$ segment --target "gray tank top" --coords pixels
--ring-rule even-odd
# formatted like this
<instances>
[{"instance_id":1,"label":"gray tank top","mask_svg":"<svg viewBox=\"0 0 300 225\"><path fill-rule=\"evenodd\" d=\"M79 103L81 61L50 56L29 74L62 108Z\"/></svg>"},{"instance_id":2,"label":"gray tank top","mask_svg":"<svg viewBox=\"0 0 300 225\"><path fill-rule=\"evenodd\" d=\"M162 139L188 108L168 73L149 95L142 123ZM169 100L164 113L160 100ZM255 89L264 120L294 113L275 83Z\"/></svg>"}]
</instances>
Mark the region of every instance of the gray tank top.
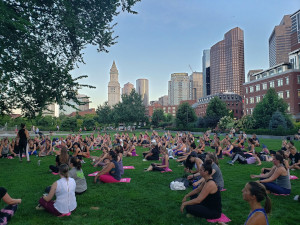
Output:
<instances>
[{"instance_id":1,"label":"gray tank top","mask_svg":"<svg viewBox=\"0 0 300 225\"><path fill-rule=\"evenodd\" d=\"M290 181L289 174L285 176L280 176L276 179L275 183L279 186L290 190L291 189L291 185Z\"/></svg>"},{"instance_id":2,"label":"gray tank top","mask_svg":"<svg viewBox=\"0 0 300 225\"><path fill-rule=\"evenodd\" d=\"M9 152L9 145L6 146L6 148L3 144L2 153L1 152L2 156L4 154L8 154Z\"/></svg>"},{"instance_id":3,"label":"gray tank top","mask_svg":"<svg viewBox=\"0 0 300 225\"><path fill-rule=\"evenodd\" d=\"M217 185L219 190L223 189L224 187L224 181L221 170L220 169L214 162L212 165L212 169L214 169L216 171L213 176L213 180L215 181Z\"/></svg>"}]
</instances>

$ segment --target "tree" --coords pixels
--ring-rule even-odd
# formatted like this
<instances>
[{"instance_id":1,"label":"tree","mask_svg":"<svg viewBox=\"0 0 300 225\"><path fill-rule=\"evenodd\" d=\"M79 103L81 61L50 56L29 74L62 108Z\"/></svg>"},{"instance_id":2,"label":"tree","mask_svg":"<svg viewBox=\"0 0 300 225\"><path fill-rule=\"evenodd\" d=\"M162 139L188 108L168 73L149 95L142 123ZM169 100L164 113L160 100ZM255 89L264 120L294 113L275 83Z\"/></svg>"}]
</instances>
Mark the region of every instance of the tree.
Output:
<instances>
[{"instance_id":1,"label":"tree","mask_svg":"<svg viewBox=\"0 0 300 225\"><path fill-rule=\"evenodd\" d=\"M97 112L97 118L96 118L99 123L102 124L108 125L113 122L112 119L112 108L108 105L108 101L107 103L106 101L102 107L101 105L97 107L96 114Z\"/></svg>"},{"instance_id":2,"label":"tree","mask_svg":"<svg viewBox=\"0 0 300 225\"><path fill-rule=\"evenodd\" d=\"M282 114L281 112L277 111L272 115L270 122L269 123L269 129L272 130L276 129L281 127L283 129L287 129L287 122L285 118Z\"/></svg>"},{"instance_id":3,"label":"tree","mask_svg":"<svg viewBox=\"0 0 300 225\"><path fill-rule=\"evenodd\" d=\"M41 0L1 0L0 5L0 107L0 114L9 114L13 108L20 108L25 116L33 117L44 109L50 104L55 102L61 105L70 105L67 101L72 100L77 104L82 104L76 97L78 89L83 86L92 87L92 86L80 84L79 80L87 76L72 78L70 73L78 63L84 63L83 59L82 50L88 45L97 45L99 53L102 51L107 52L109 47L115 44L117 37L113 36L113 29L116 24L113 24L114 17L118 15L121 9L130 13L135 13L132 8L139 0L120 0L110 1L96 0L92 1L80 0L51 0L47 1Z\"/></svg>"},{"instance_id":4,"label":"tree","mask_svg":"<svg viewBox=\"0 0 300 225\"><path fill-rule=\"evenodd\" d=\"M191 122L192 123L195 122L197 118L194 110L187 102L183 102L185 103L180 104L176 113L176 126L179 128L187 128Z\"/></svg>"},{"instance_id":5,"label":"tree","mask_svg":"<svg viewBox=\"0 0 300 225\"><path fill-rule=\"evenodd\" d=\"M75 117L67 117L62 121L61 126L61 130L70 130L75 131L77 127L77 122Z\"/></svg>"},{"instance_id":6,"label":"tree","mask_svg":"<svg viewBox=\"0 0 300 225\"><path fill-rule=\"evenodd\" d=\"M229 112L226 106L225 102L221 101L217 96L212 99L211 99L209 103L206 111L205 122L205 126L208 127L215 127L221 118L229 115Z\"/></svg>"},{"instance_id":7,"label":"tree","mask_svg":"<svg viewBox=\"0 0 300 225\"><path fill-rule=\"evenodd\" d=\"M160 122L165 120L164 111L161 109L157 109L155 110L154 111L152 116L152 120L151 122L156 128Z\"/></svg>"},{"instance_id":8,"label":"tree","mask_svg":"<svg viewBox=\"0 0 300 225\"><path fill-rule=\"evenodd\" d=\"M284 116L286 115L287 107L288 109L288 104L281 98L279 98L274 88L270 88L267 92L262 101L258 103L254 109L253 113L253 117L256 121L256 127L261 128L268 128L272 115L277 111L279 111Z\"/></svg>"}]
</instances>

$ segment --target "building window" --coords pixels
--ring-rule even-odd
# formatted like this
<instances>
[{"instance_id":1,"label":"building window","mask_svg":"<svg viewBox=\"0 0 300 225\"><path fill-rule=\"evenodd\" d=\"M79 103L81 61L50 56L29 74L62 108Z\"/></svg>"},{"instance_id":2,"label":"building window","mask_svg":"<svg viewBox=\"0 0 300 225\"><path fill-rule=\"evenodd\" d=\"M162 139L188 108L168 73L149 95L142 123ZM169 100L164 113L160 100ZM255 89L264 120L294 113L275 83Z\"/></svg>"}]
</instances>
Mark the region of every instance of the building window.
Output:
<instances>
[{"instance_id":1,"label":"building window","mask_svg":"<svg viewBox=\"0 0 300 225\"><path fill-rule=\"evenodd\" d=\"M288 89L286 92L286 98L290 98L290 93Z\"/></svg>"},{"instance_id":2,"label":"building window","mask_svg":"<svg viewBox=\"0 0 300 225\"><path fill-rule=\"evenodd\" d=\"M259 84L257 85L256 86L256 91L260 91L260 84Z\"/></svg>"},{"instance_id":3,"label":"building window","mask_svg":"<svg viewBox=\"0 0 300 225\"><path fill-rule=\"evenodd\" d=\"M248 116L248 109L246 109L246 113Z\"/></svg>"},{"instance_id":4,"label":"building window","mask_svg":"<svg viewBox=\"0 0 300 225\"><path fill-rule=\"evenodd\" d=\"M263 88L262 86L263 90L265 90L267 89L267 83L263 83Z\"/></svg>"},{"instance_id":5,"label":"building window","mask_svg":"<svg viewBox=\"0 0 300 225\"><path fill-rule=\"evenodd\" d=\"M300 89L297 90L298 94L298 98L300 98Z\"/></svg>"},{"instance_id":6,"label":"building window","mask_svg":"<svg viewBox=\"0 0 300 225\"><path fill-rule=\"evenodd\" d=\"M287 111L290 112L290 104L288 102L288 106Z\"/></svg>"},{"instance_id":7,"label":"building window","mask_svg":"<svg viewBox=\"0 0 300 225\"><path fill-rule=\"evenodd\" d=\"M279 79L277 80L278 84L277 87L278 85L278 87L283 85L283 79Z\"/></svg>"},{"instance_id":8,"label":"building window","mask_svg":"<svg viewBox=\"0 0 300 225\"><path fill-rule=\"evenodd\" d=\"M283 92L278 92L278 96L279 98L283 98Z\"/></svg>"},{"instance_id":9,"label":"building window","mask_svg":"<svg viewBox=\"0 0 300 225\"><path fill-rule=\"evenodd\" d=\"M260 101L260 96L256 96L256 103L259 103Z\"/></svg>"},{"instance_id":10,"label":"building window","mask_svg":"<svg viewBox=\"0 0 300 225\"><path fill-rule=\"evenodd\" d=\"M254 97L250 97L250 104L254 103Z\"/></svg>"},{"instance_id":11,"label":"building window","mask_svg":"<svg viewBox=\"0 0 300 225\"><path fill-rule=\"evenodd\" d=\"M274 88L274 81L270 81L270 88Z\"/></svg>"},{"instance_id":12,"label":"building window","mask_svg":"<svg viewBox=\"0 0 300 225\"><path fill-rule=\"evenodd\" d=\"M254 91L253 88L254 90L253 86L250 86L249 89L250 89L249 92L252 93Z\"/></svg>"},{"instance_id":13,"label":"building window","mask_svg":"<svg viewBox=\"0 0 300 225\"><path fill-rule=\"evenodd\" d=\"M286 85L289 85L289 77L284 78L286 79Z\"/></svg>"},{"instance_id":14,"label":"building window","mask_svg":"<svg viewBox=\"0 0 300 225\"><path fill-rule=\"evenodd\" d=\"M246 98L246 104L248 104L248 98Z\"/></svg>"},{"instance_id":15,"label":"building window","mask_svg":"<svg viewBox=\"0 0 300 225\"><path fill-rule=\"evenodd\" d=\"M297 76L297 83L300 84L300 76Z\"/></svg>"},{"instance_id":16,"label":"building window","mask_svg":"<svg viewBox=\"0 0 300 225\"><path fill-rule=\"evenodd\" d=\"M246 87L245 90L246 93L248 93L248 87Z\"/></svg>"}]
</instances>

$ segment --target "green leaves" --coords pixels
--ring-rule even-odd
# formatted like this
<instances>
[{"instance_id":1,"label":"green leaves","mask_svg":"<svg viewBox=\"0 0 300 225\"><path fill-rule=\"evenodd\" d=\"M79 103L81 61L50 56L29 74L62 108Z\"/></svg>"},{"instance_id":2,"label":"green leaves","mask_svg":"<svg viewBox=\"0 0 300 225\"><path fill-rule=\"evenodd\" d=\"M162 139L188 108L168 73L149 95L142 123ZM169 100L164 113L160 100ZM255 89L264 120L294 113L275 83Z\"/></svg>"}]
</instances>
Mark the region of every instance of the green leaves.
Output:
<instances>
[{"instance_id":1,"label":"green leaves","mask_svg":"<svg viewBox=\"0 0 300 225\"><path fill-rule=\"evenodd\" d=\"M187 102L183 102L185 103L180 104L176 113L176 126L180 128L180 127L185 128L187 128L189 124L195 122L197 118L194 110Z\"/></svg>"}]
</instances>

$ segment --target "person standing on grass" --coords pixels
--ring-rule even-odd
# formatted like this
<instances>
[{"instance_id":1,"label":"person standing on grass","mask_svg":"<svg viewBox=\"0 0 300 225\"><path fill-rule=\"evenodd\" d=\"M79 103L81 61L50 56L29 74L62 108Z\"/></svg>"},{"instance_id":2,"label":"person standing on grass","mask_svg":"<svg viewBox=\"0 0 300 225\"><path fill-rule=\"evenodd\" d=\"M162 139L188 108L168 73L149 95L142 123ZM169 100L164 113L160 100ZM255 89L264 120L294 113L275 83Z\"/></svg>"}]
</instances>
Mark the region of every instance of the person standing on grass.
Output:
<instances>
[{"instance_id":1,"label":"person standing on grass","mask_svg":"<svg viewBox=\"0 0 300 225\"><path fill-rule=\"evenodd\" d=\"M180 210L183 214L184 208L186 208L187 216L188 217L196 216L208 219L217 219L221 217L222 209L221 199L221 195L217 185L212 177L212 160L206 160L202 165L200 169L200 175L204 178L204 182L200 186L184 196ZM186 200L190 197L191 200L188 201Z\"/></svg>"},{"instance_id":2,"label":"person standing on grass","mask_svg":"<svg viewBox=\"0 0 300 225\"><path fill-rule=\"evenodd\" d=\"M5 208L0 211L0 224L2 225L6 225L8 221L9 221L16 211L18 207L18 204L21 204L22 200L20 199L15 199L11 198L6 189L2 187L0 187L0 199L1 199L7 204L8 204Z\"/></svg>"},{"instance_id":3,"label":"person standing on grass","mask_svg":"<svg viewBox=\"0 0 300 225\"><path fill-rule=\"evenodd\" d=\"M59 173L60 179L53 183L50 190L49 194L40 198L38 206L35 209L40 210L44 209L50 213L56 216L61 216L65 214L67 214L75 210L77 206L76 197L75 195L76 183L74 179L69 177L69 168L67 164L63 164L59 166ZM56 197L56 201L51 200L54 196L55 195Z\"/></svg>"},{"instance_id":4,"label":"person standing on grass","mask_svg":"<svg viewBox=\"0 0 300 225\"><path fill-rule=\"evenodd\" d=\"M269 225L267 214L271 213L271 201L266 192L266 188L261 184L257 182L250 182L245 185L245 186L242 191L243 195L243 199L249 203L251 210L246 221L243 225ZM261 206L261 202L265 199L265 203L264 208Z\"/></svg>"},{"instance_id":5,"label":"person standing on grass","mask_svg":"<svg viewBox=\"0 0 300 225\"><path fill-rule=\"evenodd\" d=\"M19 159L21 163L22 161L22 155L24 151L26 153L27 161L28 162L30 162L29 156L27 148L27 144L29 137L29 133L27 129L26 130L26 126L23 122L21 125L21 129L19 130L17 134L17 138L19 138Z\"/></svg>"}]
</instances>

